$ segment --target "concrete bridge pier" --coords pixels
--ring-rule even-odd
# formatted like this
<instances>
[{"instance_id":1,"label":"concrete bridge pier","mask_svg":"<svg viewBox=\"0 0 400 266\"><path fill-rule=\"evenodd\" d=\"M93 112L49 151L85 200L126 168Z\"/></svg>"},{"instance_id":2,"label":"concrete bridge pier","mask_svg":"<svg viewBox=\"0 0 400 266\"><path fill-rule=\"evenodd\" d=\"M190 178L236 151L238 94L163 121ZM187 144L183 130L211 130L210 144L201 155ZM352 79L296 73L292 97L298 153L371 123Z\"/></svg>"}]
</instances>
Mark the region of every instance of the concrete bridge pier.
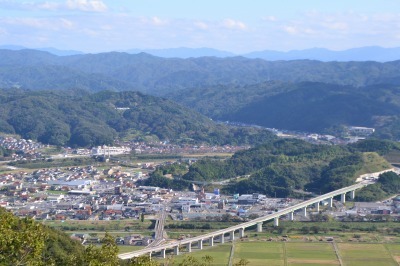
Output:
<instances>
[{"instance_id":1,"label":"concrete bridge pier","mask_svg":"<svg viewBox=\"0 0 400 266\"><path fill-rule=\"evenodd\" d=\"M329 198L328 202L329 200L329 208L333 208L333 198Z\"/></svg>"},{"instance_id":2,"label":"concrete bridge pier","mask_svg":"<svg viewBox=\"0 0 400 266\"><path fill-rule=\"evenodd\" d=\"M262 232L262 227L263 223L261 222L259 223L257 223L257 232Z\"/></svg>"},{"instance_id":3,"label":"concrete bridge pier","mask_svg":"<svg viewBox=\"0 0 400 266\"><path fill-rule=\"evenodd\" d=\"M274 225L275 227L279 226L279 217L275 217L274 220Z\"/></svg>"},{"instance_id":4,"label":"concrete bridge pier","mask_svg":"<svg viewBox=\"0 0 400 266\"><path fill-rule=\"evenodd\" d=\"M232 241L236 240L235 239L234 231L231 231L230 234L230 240Z\"/></svg>"},{"instance_id":5,"label":"concrete bridge pier","mask_svg":"<svg viewBox=\"0 0 400 266\"><path fill-rule=\"evenodd\" d=\"M240 228L239 231L239 237L242 238L244 237L244 228Z\"/></svg>"},{"instance_id":6,"label":"concrete bridge pier","mask_svg":"<svg viewBox=\"0 0 400 266\"><path fill-rule=\"evenodd\" d=\"M294 212L290 212L289 215L289 220L292 221L294 220Z\"/></svg>"},{"instance_id":7,"label":"concrete bridge pier","mask_svg":"<svg viewBox=\"0 0 400 266\"><path fill-rule=\"evenodd\" d=\"M179 255L179 245L178 245L174 247L174 255Z\"/></svg>"},{"instance_id":8,"label":"concrete bridge pier","mask_svg":"<svg viewBox=\"0 0 400 266\"><path fill-rule=\"evenodd\" d=\"M191 243L190 241L187 245L187 252L192 252L191 247Z\"/></svg>"},{"instance_id":9,"label":"concrete bridge pier","mask_svg":"<svg viewBox=\"0 0 400 266\"><path fill-rule=\"evenodd\" d=\"M224 234L221 234L220 239L220 243L222 243L222 245L225 241L225 239Z\"/></svg>"},{"instance_id":10,"label":"concrete bridge pier","mask_svg":"<svg viewBox=\"0 0 400 266\"><path fill-rule=\"evenodd\" d=\"M316 212L319 212L320 210L320 203L318 202L316 202L315 205Z\"/></svg>"},{"instance_id":11,"label":"concrete bridge pier","mask_svg":"<svg viewBox=\"0 0 400 266\"><path fill-rule=\"evenodd\" d=\"M162 249L161 252L161 257L165 259L166 257L166 249Z\"/></svg>"},{"instance_id":12,"label":"concrete bridge pier","mask_svg":"<svg viewBox=\"0 0 400 266\"><path fill-rule=\"evenodd\" d=\"M211 237L209 240L209 245L212 246L214 245L214 237Z\"/></svg>"},{"instance_id":13,"label":"concrete bridge pier","mask_svg":"<svg viewBox=\"0 0 400 266\"><path fill-rule=\"evenodd\" d=\"M341 202L344 203L346 202L346 194L344 193L342 194L341 195Z\"/></svg>"},{"instance_id":14,"label":"concrete bridge pier","mask_svg":"<svg viewBox=\"0 0 400 266\"><path fill-rule=\"evenodd\" d=\"M201 251L203 248L203 240L199 240L198 243L198 247Z\"/></svg>"},{"instance_id":15,"label":"concrete bridge pier","mask_svg":"<svg viewBox=\"0 0 400 266\"><path fill-rule=\"evenodd\" d=\"M355 197L355 190L354 190L350 192L350 197L353 201Z\"/></svg>"},{"instance_id":16,"label":"concrete bridge pier","mask_svg":"<svg viewBox=\"0 0 400 266\"><path fill-rule=\"evenodd\" d=\"M307 217L307 207L305 207L301 210L303 210L303 216L306 217Z\"/></svg>"}]
</instances>

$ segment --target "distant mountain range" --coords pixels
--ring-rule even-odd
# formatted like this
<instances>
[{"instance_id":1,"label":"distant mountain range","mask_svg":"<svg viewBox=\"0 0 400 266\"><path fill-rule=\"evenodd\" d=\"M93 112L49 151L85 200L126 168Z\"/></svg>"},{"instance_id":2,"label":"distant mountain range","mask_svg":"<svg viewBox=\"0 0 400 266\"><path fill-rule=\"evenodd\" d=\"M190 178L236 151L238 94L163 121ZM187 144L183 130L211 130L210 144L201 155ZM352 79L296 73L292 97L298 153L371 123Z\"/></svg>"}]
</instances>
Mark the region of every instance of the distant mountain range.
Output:
<instances>
[{"instance_id":1,"label":"distant mountain range","mask_svg":"<svg viewBox=\"0 0 400 266\"><path fill-rule=\"evenodd\" d=\"M400 84L400 60L385 63L375 62L326 62L307 60L277 61L270 61L240 57L230 57L224 58L210 57L190 58L186 59L157 57L145 53L131 54L118 52L64 56L57 56L47 52L34 50L0 50L0 87L7 88L15 87L24 89L41 90L67 89L76 88L90 91L111 90L118 91L133 90L162 96L178 90L185 90L189 88L203 88L216 85L239 86L255 84L267 81L302 82L306 81L355 86L355 87L378 84Z\"/></svg>"},{"instance_id":2,"label":"distant mountain range","mask_svg":"<svg viewBox=\"0 0 400 266\"><path fill-rule=\"evenodd\" d=\"M400 47L392 48L385 48L377 46L369 46L339 51L335 51L323 48L314 48L301 50L281 51L268 50L258 51L242 54L236 54L231 52L208 48L188 48L184 47L164 49L133 49L118 51L133 54L146 53L154 56L166 58L183 58L216 57L222 58L240 56L247 58L257 58L271 61L284 60L301 60L305 59L323 61L323 62L336 61L342 62L347 61L370 61L385 62L399 60L400 58ZM84 54L84 52L72 50L62 50L49 47L51 48L35 48L35 50L44 51L60 56L64 56ZM30 49L26 47L11 45L2 45L0 49L17 50Z\"/></svg>"},{"instance_id":3,"label":"distant mountain range","mask_svg":"<svg viewBox=\"0 0 400 266\"><path fill-rule=\"evenodd\" d=\"M84 54L84 52L73 50L62 50L50 47L46 47L48 48L34 48L34 50L42 51L50 53L54 55L61 56L68 56L73 55ZM20 50L31 49L23 46L11 45L0 45L0 49L12 50L16 51Z\"/></svg>"},{"instance_id":4,"label":"distant mountain range","mask_svg":"<svg viewBox=\"0 0 400 266\"><path fill-rule=\"evenodd\" d=\"M294 50L286 52L272 51L268 50L249 53L242 56L250 58L257 58L274 61L277 60L296 60L305 59L322 61L326 62L331 61L370 61L385 62L399 60L400 58L400 48L384 48L376 46L369 47L356 48L340 51L334 51L321 48L317 48L302 50Z\"/></svg>"},{"instance_id":5,"label":"distant mountain range","mask_svg":"<svg viewBox=\"0 0 400 266\"><path fill-rule=\"evenodd\" d=\"M187 48L183 47L181 48L159 49L143 49L145 50L138 49L134 49L123 51L132 54L145 53L156 56L160 57L169 58L187 58L210 57L222 57L220 58L229 57L233 57L237 55L233 53L210 48Z\"/></svg>"},{"instance_id":6,"label":"distant mountain range","mask_svg":"<svg viewBox=\"0 0 400 266\"><path fill-rule=\"evenodd\" d=\"M158 96L167 97L214 119L256 124L269 127L317 132L329 132L339 125L375 126L381 137L400 140L400 60L388 62L324 62L313 60L286 60L271 61L241 57L236 57L163 58L144 53L134 54L119 52L57 56L45 51L29 50L2 50L0 52L0 88L39 90L65 90L74 89L95 92L106 90L116 91L137 91ZM10 124L6 118L7 123L0 124L0 130ZM19 132L15 127L12 131ZM175 137L180 134L170 134Z\"/></svg>"}]
</instances>

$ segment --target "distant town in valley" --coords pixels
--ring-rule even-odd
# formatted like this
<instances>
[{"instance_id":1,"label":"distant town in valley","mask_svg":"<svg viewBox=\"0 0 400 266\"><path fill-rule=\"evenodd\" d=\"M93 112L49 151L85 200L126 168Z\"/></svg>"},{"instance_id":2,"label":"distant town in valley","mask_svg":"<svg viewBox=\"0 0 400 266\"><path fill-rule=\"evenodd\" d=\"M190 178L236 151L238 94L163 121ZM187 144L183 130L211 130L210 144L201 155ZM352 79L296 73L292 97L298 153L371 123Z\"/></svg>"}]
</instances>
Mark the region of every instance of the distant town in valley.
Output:
<instances>
[{"instance_id":1,"label":"distant town in valley","mask_svg":"<svg viewBox=\"0 0 400 266\"><path fill-rule=\"evenodd\" d=\"M154 186L143 185L145 181L154 170L162 166L185 163L189 166L204 157L212 156L223 158L242 150L248 150L251 146L238 146L228 145L222 146L175 144L165 141L154 142L116 141L120 146L97 146L90 148L57 147L8 135L0 137L0 145L12 153L1 165L0 182L0 206L12 211L17 217L30 217L46 224L50 221L58 222L79 221L89 221L93 224L99 221L154 220L160 219L160 212L166 212L164 219L171 221L160 231L167 232L166 228L173 228L175 222L203 222L202 229L213 229L212 223L222 222L239 223L278 212L300 203L306 199L318 196L312 192L300 191L297 198L269 196L260 193L242 194L225 194L221 192L224 182L206 183L192 182L191 191L182 191ZM319 206L311 209L308 216L296 211L291 219L300 222L312 222L327 216L337 221L375 221L390 216L392 221L398 221L400 210L400 198L395 196L381 202L356 202L350 205L338 200L331 205L327 200L320 201ZM374 133L373 128L351 126L347 128L347 135L343 137L274 129L267 129L281 138L295 138L319 145L344 145L362 140ZM125 232L115 239L118 245L131 246L147 246L157 240L150 230L142 234L137 232L131 233L130 225L120 226L116 230ZM71 233L71 237L80 241L84 244L99 243L100 239L97 234L92 234L90 228L78 233ZM186 233L165 239L159 243L172 242L190 237ZM358 182L377 178L382 172L361 175ZM78 166L62 167L66 160L71 161ZM45 163L53 163L59 161L59 166L47 167ZM66 230L75 231L74 226L65 226ZM235 126L250 127L250 126L234 122ZM91 158L95 161L78 161L85 158ZM170 174L164 174L168 178L175 178ZM32 168L31 163L40 165ZM282 216L283 221L290 218Z\"/></svg>"}]
</instances>

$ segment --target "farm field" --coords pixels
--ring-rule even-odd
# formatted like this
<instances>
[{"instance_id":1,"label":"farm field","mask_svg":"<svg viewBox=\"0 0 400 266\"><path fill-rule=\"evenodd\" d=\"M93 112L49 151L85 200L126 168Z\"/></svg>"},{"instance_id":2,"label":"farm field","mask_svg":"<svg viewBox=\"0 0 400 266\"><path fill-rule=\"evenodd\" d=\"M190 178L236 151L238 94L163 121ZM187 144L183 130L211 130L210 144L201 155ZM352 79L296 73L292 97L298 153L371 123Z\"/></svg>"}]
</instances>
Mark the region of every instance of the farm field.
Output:
<instances>
[{"instance_id":1,"label":"farm field","mask_svg":"<svg viewBox=\"0 0 400 266\"><path fill-rule=\"evenodd\" d=\"M211 256L213 259L213 263L212 261L211 265L228 265L230 253L231 251L231 244L221 244L223 245L218 245L214 247L204 247L204 250L196 252L193 252L189 254L197 259L201 260L201 258L207 255ZM186 255L176 256L173 259L173 265L177 265L180 262L184 260L185 256L186 256L190 253L187 253Z\"/></svg>"},{"instance_id":2,"label":"farm field","mask_svg":"<svg viewBox=\"0 0 400 266\"><path fill-rule=\"evenodd\" d=\"M268 265L275 266L284 265L284 247L283 243L267 242L244 242L240 243L235 243L234 256L234 262L236 262L243 258L249 261L249 265Z\"/></svg>"},{"instance_id":3,"label":"farm field","mask_svg":"<svg viewBox=\"0 0 400 266\"><path fill-rule=\"evenodd\" d=\"M338 265L340 264L335 253L332 243L283 243L286 248L286 256L288 265L306 265L310 264L315 265Z\"/></svg>"},{"instance_id":4,"label":"farm field","mask_svg":"<svg viewBox=\"0 0 400 266\"><path fill-rule=\"evenodd\" d=\"M342 243L338 243L339 252L345 264L350 266L354 265L355 266L360 265L364 266L373 265L398 265L394 259L393 253L396 253L396 247L397 249L397 254L400 250L397 247L397 245L389 244L356 244Z\"/></svg>"},{"instance_id":5,"label":"farm field","mask_svg":"<svg viewBox=\"0 0 400 266\"><path fill-rule=\"evenodd\" d=\"M208 247L201 251L193 250L194 252L172 258L175 266L176 265L189 255L195 258L200 259L206 255L210 255L213 259L212 265L217 265L219 266L228 265L231 254L231 249L233 252L232 263L238 262L241 259L245 259L249 262L248 266L282 266L286 265L291 266L303 266L308 265L312 266L333 265L340 265L340 261L335 251L334 244L325 242L316 242L312 243L306 242L271 242L251 241L247 242L235 242L233 249L231 243L217 246L213 248ZM383 265L387 266L400 264L400 245L396 244L390 244L376 243L372 244L360 243L337 243L337 249L343 265L350 266L365 266L372 265L376 266Z\"/></svg>"}]
</instances>

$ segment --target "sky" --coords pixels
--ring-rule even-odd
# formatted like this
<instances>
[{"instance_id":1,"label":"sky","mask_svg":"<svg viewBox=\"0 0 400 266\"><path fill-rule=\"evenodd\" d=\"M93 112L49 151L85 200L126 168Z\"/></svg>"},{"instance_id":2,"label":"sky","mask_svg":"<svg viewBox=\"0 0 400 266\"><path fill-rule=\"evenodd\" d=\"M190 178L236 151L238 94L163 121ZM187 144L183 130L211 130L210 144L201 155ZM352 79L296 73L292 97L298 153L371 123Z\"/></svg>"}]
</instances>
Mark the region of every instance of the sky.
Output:
<instances>
[{"instance_id":1,"label":"sky","mask_svg":"<svg viewBox=\"0 0 400 266\"><path fill-rule=\"evenodd\" d=\"M53 1L37 0L0 0L0 45L17 45L33 48L52 47L65 50L75 50L90 52L122 51L132 49L159 49L185 47L192 48L212 48L242 54L254 51L271 50L283 51L307 49L316 47L334 50L341 50L367 46L400 47L400 0L339 0L335 1L319 0L203 0L199 1L179 0L59 0Z\"/></svg>"}]
</instances>

